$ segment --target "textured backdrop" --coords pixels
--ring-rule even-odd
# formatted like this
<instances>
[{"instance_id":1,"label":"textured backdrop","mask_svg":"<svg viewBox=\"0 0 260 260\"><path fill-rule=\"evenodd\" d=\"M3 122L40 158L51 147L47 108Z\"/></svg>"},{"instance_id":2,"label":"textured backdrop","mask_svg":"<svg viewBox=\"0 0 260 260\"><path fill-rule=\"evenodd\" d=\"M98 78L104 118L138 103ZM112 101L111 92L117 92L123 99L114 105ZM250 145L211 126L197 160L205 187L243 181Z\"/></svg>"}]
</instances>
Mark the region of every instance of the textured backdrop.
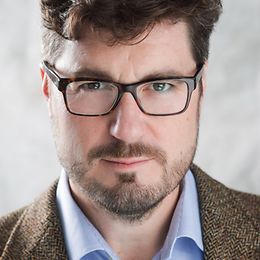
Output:
<instances>
[{"instance_id":1,"label":"textured backdrop","mask_svg":"<svg viewBox=\"0 0 260 260\"><path fill-rule=\"evenodd\" d=\"M260 47L260 0L255 0L224 0L224 12L212 38L209 64L208 85L202 111L199 145L195 161L212 176L230 187L244 191L260 194ZM0 7L0 123L0 215L26 204L46 188L60 174L60 167L57 160L52 139L45 101L41 93L41 86L39 70L40 56L40 34L38 1L32 0L0 0Z\"/></svg>"}]
</instances>

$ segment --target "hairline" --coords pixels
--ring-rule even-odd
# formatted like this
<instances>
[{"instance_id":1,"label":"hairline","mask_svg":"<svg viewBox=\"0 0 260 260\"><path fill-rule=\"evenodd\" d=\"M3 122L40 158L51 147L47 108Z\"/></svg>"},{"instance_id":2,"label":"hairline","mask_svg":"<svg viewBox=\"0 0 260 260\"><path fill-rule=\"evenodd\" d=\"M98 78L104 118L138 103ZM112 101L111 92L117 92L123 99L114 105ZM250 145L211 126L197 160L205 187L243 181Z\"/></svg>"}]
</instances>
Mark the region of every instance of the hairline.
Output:
<instances>
[{"instance_id":1,"label":"hairline","mask_svg":"<svg viewBox=\"0 0 260 260\"><path fill-rule=\"evenodd\" d=\"M42 27L42 59L48 61L52 65L54 65L58 58L62 55L66 42L67 41L77 41L81 38L73 40L67 39L61 35L54 31L45 27ZM187 19L182 18L176 19L163 18L151 25L149 30L147 29L132 39L120 40L116 40L118 39L113 40L113 34L110 40L104 40L108 46L115 46L119 44L132 45L138 44L144 40L150 33L156 25L163 23L173 24L172 25L182 22L186 24L187 32L188 42L193 58L197 65L202 62L196 60L196 51L194 48L192 33L192 28ZM89 26L93 32L106 32L111 33L101 28L94 29L92 25L85 24L85 26ZM46 39L51 37L55 39L53 40L51 48L49 45L45 45L44 42L51 42ZM51 49L54 48L54 51ZM141 39L137 39L141 37Z\"/></svg>"}]
</instances>

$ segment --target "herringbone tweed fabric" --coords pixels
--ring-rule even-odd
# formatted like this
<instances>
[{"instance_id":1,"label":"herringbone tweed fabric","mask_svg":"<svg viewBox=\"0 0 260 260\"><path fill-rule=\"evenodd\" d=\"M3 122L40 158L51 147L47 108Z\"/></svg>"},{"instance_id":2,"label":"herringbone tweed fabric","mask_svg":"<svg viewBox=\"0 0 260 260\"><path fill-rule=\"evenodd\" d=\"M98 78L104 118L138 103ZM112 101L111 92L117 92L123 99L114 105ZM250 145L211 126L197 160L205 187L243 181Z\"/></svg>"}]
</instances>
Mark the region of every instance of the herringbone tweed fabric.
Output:
<instances>
[{"instance_id":1,"label":"herringbone tweed fabric","mask_svg":"<svg viewBox=\"0 0 260 260\"><path fill-rule=\"evenodd\" d=\"M260 199L258 196L246 194L228 189L223 185L212 179L200 170L197 166L193 165L191 169L195 177L199 193L203 240L205 251L205 259L250 260L260 260ZM57 180L54 185L44 194L32 204L0 219L0 259L3 260L24 260L35 259L39 260L54 259L60 260L67 259L63 238L55 201L55 197L57 185Z\"/></svg>"}]
</instances>

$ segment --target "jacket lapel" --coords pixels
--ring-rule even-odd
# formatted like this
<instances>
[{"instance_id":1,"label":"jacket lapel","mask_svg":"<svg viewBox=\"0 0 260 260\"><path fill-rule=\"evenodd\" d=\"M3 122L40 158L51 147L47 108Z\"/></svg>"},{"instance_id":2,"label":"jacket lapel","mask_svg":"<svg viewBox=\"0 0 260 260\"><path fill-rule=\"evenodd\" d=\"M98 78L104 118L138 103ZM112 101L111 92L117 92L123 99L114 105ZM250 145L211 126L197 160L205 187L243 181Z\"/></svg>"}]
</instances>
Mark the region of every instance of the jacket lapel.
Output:
<instances>
[{"instance_id":1,"label":"jacket lapel","mask_svg":"<svg viewBox=\"0 0 260 260\"><path fill-rule=\"evenodd\" d=\"M13 231L10 239L10 243L6 246L2 259L34 259L41 260L52 259L55 255L55 259L61 259L59 260L67 259L61 227L59 220L55 197L56 195L57 181L50 189L24 211ZM21 245L18 248L17 245Z\"/></svg>"},{"instance_id":2,"label":"jacket lapel","mask_svg":"<svg viewBox=\"0 0 260 260\"><path fill-rule=\"evenodd\" d=\"M215 181L208 178L206 179L205 175L200 171L200 169L195 166L191 168L196 180L199 196L200 212L203 238L204 246L205 259L213 259L214 256L220 256L223 246L225 246L224 239L225 221L222 215L226 210L224 206L216 195L216 186L211 182ZM218 259L226 259L221 257Z\"/></svg>"},{"instance_id":3,"label":"jacket lapel","mask_svg":"<svg viewBox=\"0 0 260 260\"><path fill-rule=\"evenodd\" d=\"M209 177L196 166L192 165L191 169L194 174L196 180L199 197L202 231L204 246L205 259L256 259L253 254L257 245L253 244L258 242L256 228L257 224L254 218L252 218L252 209L246 208L246 204L250 202L249 195L237 192L227 188L223 185Z\"/></svg>"}]
</instances>

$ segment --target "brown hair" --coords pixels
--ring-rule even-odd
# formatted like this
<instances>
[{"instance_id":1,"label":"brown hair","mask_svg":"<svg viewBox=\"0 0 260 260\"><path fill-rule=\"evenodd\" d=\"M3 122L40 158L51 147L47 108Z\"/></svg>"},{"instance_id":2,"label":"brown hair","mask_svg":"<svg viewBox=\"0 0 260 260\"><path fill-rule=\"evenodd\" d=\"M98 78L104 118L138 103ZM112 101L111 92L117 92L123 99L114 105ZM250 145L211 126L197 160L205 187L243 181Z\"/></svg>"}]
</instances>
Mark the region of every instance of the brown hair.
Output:
<instances>
[{"instance_id":1,"label":"brown hair","mask_svg":"<svg viewBox=\"0 0 260 260\"><path fill-rule=\"evenodd\" d=\"M79 39L82 26L87 24L94 30L102 30L110 32L111 36L110 43L115 44L121 42L129 42L153 28L155 24L166 20L175 23L181 20L187 23L191 42L193 56L197 64L205 62L208 58L209 46L209 38L222 10L221 0L41 0L41 6L43 30L42 39L43 49L43 58L53 63L60 54L65 40L75 40Z\"/></svg>"}]
</instances>

